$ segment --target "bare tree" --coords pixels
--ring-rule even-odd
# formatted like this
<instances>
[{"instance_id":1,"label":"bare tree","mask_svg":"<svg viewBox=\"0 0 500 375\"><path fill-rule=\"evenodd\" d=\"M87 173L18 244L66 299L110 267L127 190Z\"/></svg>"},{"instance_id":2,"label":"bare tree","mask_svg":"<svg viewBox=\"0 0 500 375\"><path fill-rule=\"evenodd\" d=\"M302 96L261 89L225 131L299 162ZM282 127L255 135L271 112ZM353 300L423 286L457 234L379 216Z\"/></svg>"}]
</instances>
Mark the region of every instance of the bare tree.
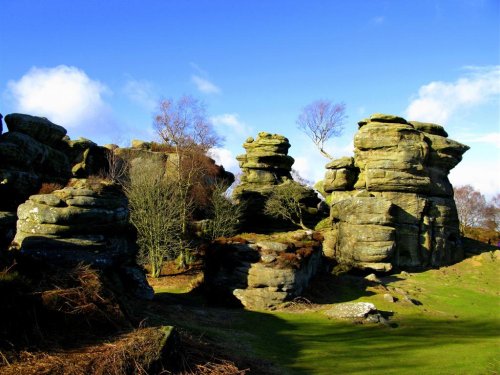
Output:
<instances>
[{"instance_id":1,"label":"bare tree","mask_svg":"<svg viewBox=\"0 0 500 375\"><path fill-rule=\"evenodd\" d=\"M494 208L494 217L497 231L500 231L500 193L498 193L493 197L492 202L492 204Z\"/></svg>"},{"instance_id":2,"label":"bare tree","mask_svg":"<svg viewBox=\"0 0 500 375\"><path fill-rule=\"evenodd\" d=\"M304 107L296 122L299 129L303 131L313 142L318 148L323 156L329 159L334 158L324 150L325 143L331 138L335 136L339 136L342 132L344 124L347 118L345 111L345 103L334 103L328 100L317 100Z\"/></svg>"},{"instance_id":3,"label":"bare tree","mask_svg":"<svg viewBox=\"0 0 500 375\"><path fill-rule=\"evenodd\" d=\"M200 101L190 96L183 96L176 102L171 99L161 101L159 107L159 112L155 117L155 125L157 132L165 144L172 146L177 151L196 149L205 153L212 147L219 145L221 139L214 130L212 125L208 120L204 106Z\"/></svg>"},{"instance_id":4,"label":"bare tree","mask_svg":"<svg viewBox=\"0 0 500 375\"><path fill-rule=\"evenodd\" d=\"M197 197L206 197L204 186L215 173L216 167L206 155L209 149L216 146L221 142L221 138L217 135L207 117L204 106L198 100L188 96L183 96L178 101L164 100L160 103L159 112L155 117L155 125L157 132L167 147L171 148L173 154L168 160L169 166L168 171L177 186L178 197L182 206L181 212L182 234L186 236L190 212L188 208L193 206L193 200Z\"/></svg>"},{"instance_id":5,"label":"bare tree","mask_svg":"<svg viewBox=\"0 0 500 375\"><path fill-rule=\"evenodd\" d=\"M493 230L500 231L500 193L498 193L487 203L486 210L486 214L485 223L487 228Z\"/></svg>"},{"instance_id":6,"label":"bare tree","mask_svg":"<svg viewBox=\"0 0 500 375\"><path fill-rule=\"evenodd\" d=\"M467 227L479 227L484 224L488 206L485 197L480 192L476 190L470 185L466 185L462 186L454 187L454 196L460 223L460 228L463 235Z\"/></svg>"},{"instance_id":7,"label":"bare tree","mask_svg":"<svg viewBox=\"0 0 500 375\"><path fill-rule=\"evenodd\" d=\"M115 153L116 148L106 149L105 153L107 164L107 168L103 172L104 177L114 182L119 184L123 184L127 176L128 172L128 163L122 158L118 156L116 152Z\"/></svg>"}]
</instances>

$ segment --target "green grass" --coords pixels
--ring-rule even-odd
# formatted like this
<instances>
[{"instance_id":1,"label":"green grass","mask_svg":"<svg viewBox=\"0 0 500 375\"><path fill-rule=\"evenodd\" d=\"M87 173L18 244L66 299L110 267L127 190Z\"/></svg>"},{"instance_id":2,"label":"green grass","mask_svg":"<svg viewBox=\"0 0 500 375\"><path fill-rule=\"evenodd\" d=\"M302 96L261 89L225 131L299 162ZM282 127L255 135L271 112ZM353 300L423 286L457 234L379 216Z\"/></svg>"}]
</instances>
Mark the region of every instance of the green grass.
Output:
<instances>
[{"instance_id":1,"label":"green grass","mask_svg":"<svg viewBox=\"0 0 500 375\"><path fill-rule=\"evenodd\" d=\"M254 312L242 310L205 310L212 314L208 321L189 320L189 329L197 331L230 348L250 356L264 358L278 365L283 373L298 374L496 374L500 372L498 360L500 342L498 263L488 252L450 267L403 276L395 275L388 284L389 291L376 286L361 287L355 284L331 282L325 289L323 305L319 309L327 309L332 303L346 300L373 302L379 310L394 313L391 320L395 327L330 320L320 311L288 312ZM413 299L420 301L422 305L416 305L400 300L395 303L385 302L382 295L388 292L398 298L402 289Z\"/></svg>"},{"instance_id":2,"label":"green grass","mask_svg":"<svg viewBox=\"0 0 500 375\"><path fill-rule=\"evenodd\" d=\"M489 321L480 320L472 321L456 321L412 315L404 316L405 322L395 329L382 326L355 325L351 323L333 322L316 313L294 314L287 313L273 314L248 314L238 328L252 334L250 341L256 355L269 359L298 374L471 374L484 374L495 368L495 347L498 343L494 331L499 328Z\"/></svg>"}]
</instances>

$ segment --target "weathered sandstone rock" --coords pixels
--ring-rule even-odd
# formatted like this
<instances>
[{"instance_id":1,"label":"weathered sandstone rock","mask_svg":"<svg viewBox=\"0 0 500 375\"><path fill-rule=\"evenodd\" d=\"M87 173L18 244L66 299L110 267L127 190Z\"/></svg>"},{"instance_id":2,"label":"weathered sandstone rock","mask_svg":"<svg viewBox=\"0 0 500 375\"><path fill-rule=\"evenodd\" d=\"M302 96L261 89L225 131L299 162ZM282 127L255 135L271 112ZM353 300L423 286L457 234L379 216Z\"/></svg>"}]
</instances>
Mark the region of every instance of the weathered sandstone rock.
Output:
<instances>
[{"instance_id":1,"label":"weathered sandstone rock","mask_svg":"<svg viewBox=\"0 0 500 375\"><path fill-rule=\"evenodd\" d=\"M43 117L40 117L16 113L5 115L5 121L10 132L17 132L25 134L42 143L51 146L57 146L58 142L61 141L66 134L66 130L61 126L55 124Z\"/></svg>"},{"instance_id":2,"label":"weathered sandstone rock","mask_svg":"<svg viewBox=\"0 0 500 375\"><path fill-rule=\"evenodd\" d=\"M95 267L115 271L124 284L138 297L151 299L154 293L147 283L143 271L136 266L135 259L136 248L129 234L127 200L118 186L103 180L72 179L68 187L46 194L33 195L23 204L18 207L17 216L17 230L11 246L11 251L18 251L21 256L47 263L56 263L63 266L72 266L79 263L89 264Z\"/></svg>"},{"instance_id":3,"label":"weathered sandstone rock","mask_svg":"<svg viewBox=\"0 0 500 375\"><path fill-rule=\"evenodd\" d=\"M117 187L103 182L98 184L98 188L83 180L79 180L76 187L70 187L55 191L50 194L34 195L27 201L19 206L17 214L18 218L16 235L12 246L25 254L30 254L40 258L57 259L65 263L75 263L75 258L84 259L86 263L102 266L111 266L120 263L120 259L130 257L134 250L130 245L126 235L128 220L128 212L127 201Z\"/></svg>"},{"instance_id":4,"label":"weathered sandstone rock","mask_svg":"<svg viewBox=\"0 0 500 375\"><path fill-rule=\"evenodd\" d=\"M327 256L354 267L386 271L394 267L424 267L445 265L459 260L463 255L460 240L457 214L453 196L453 190L447 176L450 170L458 164L469 147L449 139L446 132L440 125L405 120L397 116L376 114L359 122L360 127L354 138L355 154L353 159L343 158L328 164L324 184L324 193L331 193L328 199L331 205L332 232L325 234L324 252Z\"/></svg>"},{"instance_id":5,"label":"weathered sandstone rock","mask_svg":"<svg viewBox=\"0 0 500 375\"><path fill-rule=\"evenodd\" d=\"M281 135L260 132L256 139L249 137L243 145L247 153L237 156L242 173L239 185L233 190L233 198L242 204L245 222L243 224L245 230L267 230L278 227L286 227L290 224L268 216L263 212L266 202L276 186L292 181L291 171L294 160L288 153L290 145L288 139ZM306 208L305 212L313 216L317 214L317 207L320 201L313 190L304 187L301 202Z\"/></svg>"},{"instance_id":6,"label":"weathered sandstone rock","mask_svg":"<svg viewBox=\"0 0 500 375\"><path fill-rule=\"evenodd\" d=\"M302 293L318 270L321 263L321 251L319 242L304 242L298 241L293 244L271 241L250 242L246 243L234 242L230 239L222 243L217 241L211 245L207 251L207 264L205 272L205 282L215 296L235 297L248 309L261 309L270 308L298 296Z\"/></svg>"}]
</instances>

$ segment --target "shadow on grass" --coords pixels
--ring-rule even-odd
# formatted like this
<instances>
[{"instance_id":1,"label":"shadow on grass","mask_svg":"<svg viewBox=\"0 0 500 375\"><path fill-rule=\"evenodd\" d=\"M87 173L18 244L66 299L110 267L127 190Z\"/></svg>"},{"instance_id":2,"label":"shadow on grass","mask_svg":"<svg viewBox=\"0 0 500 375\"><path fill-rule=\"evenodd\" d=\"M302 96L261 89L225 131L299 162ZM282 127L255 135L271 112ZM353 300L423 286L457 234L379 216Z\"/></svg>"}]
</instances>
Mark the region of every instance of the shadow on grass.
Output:
<instances>
[{"instance_id":1,"label":"shadow on grass","mask_svg":"<svg viewBox=\"0 0 500 375\"><path fill-rule=\"evenodd\" d=\"M463 307L457 302L474 305L467 295L455 297L455 301L449 302L443 292L432 316L415 310L404 311L395 316L396 329L381 325L355 324L348 322L329 320L318 311L301 313L287 312L261 312L215 307L207 302L203 293L195 291L183 294L158 293L154 310L164 318L169 314L169 321L161 324L173 324L208 339L221 353L228 354L242 368L252 368L252 373L265 374L283 373L271 364L277 364L288 374L326 374L363 373L406 374L463 373L471 374L496 373L498 366L494 359L498 351L499 321L486 314L475 313L463 319ZM340 275L320 274L311 284L303 296L314 304L327 304L351 301L375 294L367 287L377 285L364 279L363 274L346 274ZM385 285L402 280L396 275L381 276ZM441 314L442 305L450 308L458 315ZM489 302L482 299L482 304L487 306Z\"/></svg>"},{"instance_id":2,"label":"shadow on grass","mask_svg":"<svg viewBox=\"0 0 500 375\"><path fill-rule=\"evenodd\" d=\"M379 284L365 279L362 274L354 274L348 273L339 275L335 275L327 273L323 273L316 276L311 282L302 296L312 303L319 304L327 304L347 302L359 299L361 297L366 297L374 295L374 292L367 290L368 286L374 286ZM393 275L381 277L385 286L401 279Z\"/></svg>"},{"instance_id":3,"label":"shadow on grass","mask_svg":"<svg viewBox=\"0 0 500 375\"><path fill-rule=\"evenodd\" d=\"M474 353L467 353L467 349L485 339L495 339L498 325L485 321L473 321L450 322L422 320L416 319L408 326L396 329L391 329L372 326L356 326L349 323L316 322L312 319L306 319L293 323L272 320L268 325L261 322L266 319L261 316L246 318L253 321L252 330L255 335L261 337L259 343L262 353L279 360L285 367L294 369L296 373L302 374L321 373L371 373L378 374L387 373L391 370L400 373L418 373L418 368L434 366L436 370L440 368L441 361L456 362L455 372L461 368L460 362ZM256 326L257 320L261 323Z\"/></svg>"},{"instance_id":4,"label":"shadow on grass","mask_svg":"<svg viewBox=\"0 0 500 375\"><path fill-rule=\"evenodd\" d=\"M481 253L499 250L500 247L467 237L463 237L462 239L465 256L466 258L481 254Z\"/></svg>"}]
</instances>

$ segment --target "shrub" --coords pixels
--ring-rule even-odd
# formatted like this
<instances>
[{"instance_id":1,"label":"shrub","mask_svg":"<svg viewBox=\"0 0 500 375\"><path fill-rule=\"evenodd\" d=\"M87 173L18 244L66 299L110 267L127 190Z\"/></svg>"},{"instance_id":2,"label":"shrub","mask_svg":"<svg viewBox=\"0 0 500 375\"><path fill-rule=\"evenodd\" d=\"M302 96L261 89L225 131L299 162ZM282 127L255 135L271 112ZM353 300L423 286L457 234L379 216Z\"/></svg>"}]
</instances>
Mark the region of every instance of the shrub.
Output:
<instances>
[{"instance_id":1,"label":"shrub","mask_svg":"<svg viewBox=\"0 0 500 375\"><path fill-rule=\"evenodd\" d=\"M165 166L149 160L138 165L132 165L130 169L130 182L123 187L129 200L130 220L137 231L137 240L139 247L139 262L143 264L149 264L151 268L151 275L159 278L164 260L173 260L186 248L182 234L182 211L184 207L179 196L177 185L168 180L166 175Z\"/></svg>"},{"instance_id":2,"label":"shrub","mask_svg":"<svg viewBox=\"0 0 500 375\"><path fill-rule=\"evenodd\" d=\"M212 188L209 210L210 221L207 230L207 235L209 239L213 240L220 237L224 237L233 236L236 232L238 226L243 212L241 205L234 204L226 194L227 189L227 185L222 182L216 182Z\"/></svg>"},{"instance_id":3,"label":"shrub","mask_svg":"<svg viewBox=\"0 0 500 375\"><path fill-rule=\"evenodd\" d=\"M303 210L301 201L305 188L299 183L292 181L288 181L275 187L266 203L264 212L269 215L276 218L280 218L290 222L297 226L299 226L304 229L310 229L303 223Z\"/></svg>"}]
</instances>

